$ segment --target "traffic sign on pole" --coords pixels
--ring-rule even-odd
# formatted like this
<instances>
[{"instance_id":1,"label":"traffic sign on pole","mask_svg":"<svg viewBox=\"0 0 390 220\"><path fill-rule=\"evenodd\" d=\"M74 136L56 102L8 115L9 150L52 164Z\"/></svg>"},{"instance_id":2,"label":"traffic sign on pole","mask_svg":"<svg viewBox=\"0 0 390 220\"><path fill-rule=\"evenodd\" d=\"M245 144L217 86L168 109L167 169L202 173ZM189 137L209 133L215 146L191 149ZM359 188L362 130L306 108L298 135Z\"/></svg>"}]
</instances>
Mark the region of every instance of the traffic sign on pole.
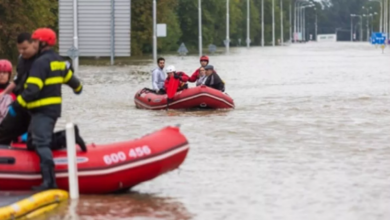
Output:
<instances>
[{"instance_id":1,"label":"traffic sign on pole","mask_svg":"<svg viewBox=\"0 0 390 220\"><path fill-rule=\"evenodd\" d=\"M372 33L371 39L371 43L374 45L380 44L379 45L385 44L386 40L386 37L384 33L376 32L374 33Z\"/></svg>"}]
</instances>

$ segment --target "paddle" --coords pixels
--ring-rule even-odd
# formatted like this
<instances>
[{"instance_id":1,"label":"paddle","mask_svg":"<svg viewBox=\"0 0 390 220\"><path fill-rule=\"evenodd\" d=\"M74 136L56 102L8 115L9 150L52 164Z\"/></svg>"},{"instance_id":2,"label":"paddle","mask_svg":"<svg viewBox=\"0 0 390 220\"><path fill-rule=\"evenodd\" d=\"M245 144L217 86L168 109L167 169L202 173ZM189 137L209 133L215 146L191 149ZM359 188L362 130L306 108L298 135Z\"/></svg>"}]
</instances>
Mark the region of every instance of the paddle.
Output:
<instances>
[{"instance_id":1,"label":"paddle","mask_svg":"<svg viewBox=\"0 0 390 220\"><path fill-rule=\"evenodd\" d=\"M168 109L169 103L172 100L174 96L175 95L180 83L179 79L175 79L172 75L172 77L170 77L168 82L168 86L166 90L167 96L167 105L166 109Z\"/></svg>"}]
</instances>

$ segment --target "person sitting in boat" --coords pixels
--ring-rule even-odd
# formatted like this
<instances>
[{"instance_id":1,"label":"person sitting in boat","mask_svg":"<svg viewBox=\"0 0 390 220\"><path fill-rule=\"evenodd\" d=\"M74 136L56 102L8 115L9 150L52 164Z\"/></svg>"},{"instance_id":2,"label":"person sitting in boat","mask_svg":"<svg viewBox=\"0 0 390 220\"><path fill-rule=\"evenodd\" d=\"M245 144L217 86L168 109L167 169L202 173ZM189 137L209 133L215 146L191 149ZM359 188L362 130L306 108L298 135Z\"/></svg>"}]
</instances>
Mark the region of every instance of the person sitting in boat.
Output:
<instances>
[{"instance_id":1,"label":"person sitting in boat","mask_svg":"<svg viewBox=\"0 0 390 220\"><path fill-rule=\"evenodd\" d=\"M204 55L200 57L200 61L201 67L196 70L195 71L191 76L188 81L191 82L197 82L200 78L200 70L203 66L203 68L207 66L209 62L209 57Z\"/></svg>"},{"instance_id":2,"label":"person sitting in boat","mask_svg":"<svg viewBox=\"0 0 390 220\"><path fill-rule=\"evenodd\" d=\"M12 72L12 65L10 61L8 60L0 60L0 111L0 123L1 123L7 114L8 110L8 105L12 103L16 98L15 94L11 93L9 94L5 94L4 91L10 83L10 80Z\"/></svg>"},{"instance_id":3,"label":"person sitting in boat","mask_svg":"<svg viewBox=\"0 0 390 220\"><path fill-rule=\"evenodd\" d=\"M199 77L196 82L196 86L198 86L202 85L204 81L206 78L206 71L204 67L200 67L199 70Z\"/></svg>"},{"instance_id":4,"label":"person sitting in boat","mask_svg":"<svg viewBox=\"0 0 390 220\"><path fill-rule=\"evenodd\" d=\"M163 88L164 90L164 84L166 77L163 71L165 64L165 59L161 57L157 60L158 67L153 70L152 75L152 89L157 93L164 93Z\"/></svg>"},{"instance_id":5,"label":"person sitting in boat","mask_svg":"<svg viewBox=\"0 0 390 220\"><path fill-rule=\"evenodd\" d=\"M188 89L188 85L186 82L188 81L189 77L189 76L185 74L186 73L180 71L176 72L175 66L171 65L167 67L167 73L168 75L166 79L164 85L166 91L167 89L169 84L169 80L172 78L180 80L180 83L178 88L177 91L182 91L180 90Z\"/></svg>"},{"instance_id":6,"label":"person sitting in boat","mask_svg":"<svg viewBox=\"0 0 390 220\"><path fill-rule=\"evenodd\" d=\"M221 78L219 76L214 70L214 68L212 65L208 65L205 67L206 73L206 78L202 84L220 91L224 92L225 90L225 84Z\"/></svg>"}]
</instances>

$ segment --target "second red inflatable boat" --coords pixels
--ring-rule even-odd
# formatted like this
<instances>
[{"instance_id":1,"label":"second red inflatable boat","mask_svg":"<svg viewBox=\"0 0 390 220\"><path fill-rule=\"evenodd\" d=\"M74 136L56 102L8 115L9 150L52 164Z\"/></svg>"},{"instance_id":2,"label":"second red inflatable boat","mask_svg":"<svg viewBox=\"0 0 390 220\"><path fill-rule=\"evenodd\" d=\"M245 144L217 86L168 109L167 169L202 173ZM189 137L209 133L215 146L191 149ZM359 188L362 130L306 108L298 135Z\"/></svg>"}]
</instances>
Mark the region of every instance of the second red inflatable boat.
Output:
<instances>
[{"instance_id":1,"label":"second red inflatable boat","mask_svg":"<svg viewBox=\"0 0 390 220\"><path fill-rule=\"evenodd\" d=\"M158 110L169 108L170 109L190 109L197 108L220 109L229 109L234 108L234 102L232 98L227 94L215 89L202 85L177 92L172 100L168 101L168 98L166 94L157 94L147 89L143 89L138 91L135 95L134 100L136 107L141 109Z\"/></svg>"}]
</instances>

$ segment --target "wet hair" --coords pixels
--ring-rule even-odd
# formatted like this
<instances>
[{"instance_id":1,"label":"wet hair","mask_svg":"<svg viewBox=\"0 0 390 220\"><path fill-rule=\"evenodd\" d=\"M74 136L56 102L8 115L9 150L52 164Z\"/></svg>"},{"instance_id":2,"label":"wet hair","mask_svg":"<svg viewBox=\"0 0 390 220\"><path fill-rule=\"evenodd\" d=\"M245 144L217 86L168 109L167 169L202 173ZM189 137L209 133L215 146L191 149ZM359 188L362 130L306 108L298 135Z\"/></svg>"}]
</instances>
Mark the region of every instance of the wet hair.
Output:
<instances>
[{"instance_id":1,"label":"wet hair","mask_svg":"<svg viewBox=\"0 0 390 220\"><path fill-rule=\"evenodd\" d=\"M31 34L26 32L22 32L24 33L20 33L17 37L17 43L20 44L24 42L25 41L32 42Z\"/></svg>"},{"instance_id":2,"label":"wet hair","mask_svg":"<svg viewBox=\"0 0 390 220\"><path fill-rule=\"evenodd\" d=\"M164 61L166 60L162 57L160 57L161 58L158 58L157 63L158 65L161 60Z\"/></svg>"}]
</instances>

